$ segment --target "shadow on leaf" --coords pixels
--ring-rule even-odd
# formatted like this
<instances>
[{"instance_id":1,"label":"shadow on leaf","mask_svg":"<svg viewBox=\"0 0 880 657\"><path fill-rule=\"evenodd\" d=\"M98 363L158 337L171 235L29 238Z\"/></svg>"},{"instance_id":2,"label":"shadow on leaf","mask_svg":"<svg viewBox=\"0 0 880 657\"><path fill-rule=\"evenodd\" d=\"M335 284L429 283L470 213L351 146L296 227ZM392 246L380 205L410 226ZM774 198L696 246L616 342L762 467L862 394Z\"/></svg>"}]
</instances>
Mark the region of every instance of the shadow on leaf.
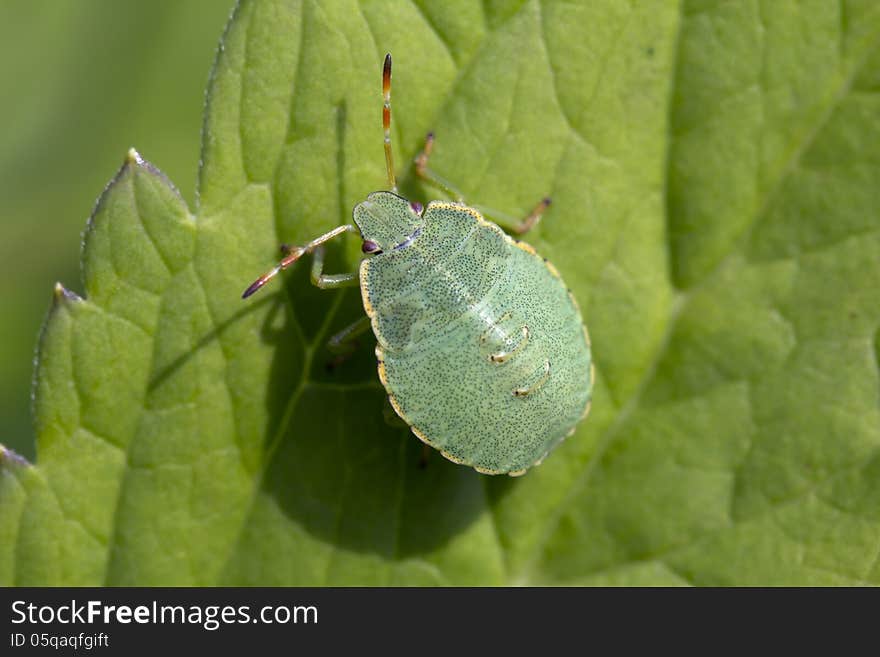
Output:
<instances>
[{"instance_id":1,"label":"shadow on leaf","mask_svg":"<svg viewBox=\"0 0 880 657\"><path fill-rule=\"evenodd\" d=\"M277 346L269 383L269 441L263 489L293 522L321 540L341 548L378 555L391 561L430 553L464 530L488 508L484 476L467 467L453 464L431 449L426 465L420 465L423 444L405 427L389 423L383 411L387 404L385 392L378 379L373 349L376 339L369 333L359 344L355 354L341 366L328 370L325 366L332 357L325 345L329 336L363 315L358 290L324 291L310 287L305 266L288 276L286 292L290 301L282 330L266 328L263 337ZM304 358L296 337L304 334L314 347Z\"/></svg>"}]
</instances>

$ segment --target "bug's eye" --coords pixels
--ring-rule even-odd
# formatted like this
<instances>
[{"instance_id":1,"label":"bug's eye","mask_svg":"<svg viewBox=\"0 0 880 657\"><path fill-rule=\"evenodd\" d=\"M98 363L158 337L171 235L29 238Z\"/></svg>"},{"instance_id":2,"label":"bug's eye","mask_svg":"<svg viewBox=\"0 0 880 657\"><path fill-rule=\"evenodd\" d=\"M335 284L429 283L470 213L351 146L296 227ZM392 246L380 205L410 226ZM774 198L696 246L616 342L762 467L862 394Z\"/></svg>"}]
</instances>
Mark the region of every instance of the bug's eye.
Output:
<instances>
[{"instance_id":1,"label":"bug's eye","mask_svg":"<svg viewBox=\"0 0 880 657\"><path fill-rule=\"evenodd\" d=\"M362 253L374 253L381 252L377 243L371 240L365 240L362 245Z\"/></svg>"},{"instance_id":2,"label":"bug's eye","mask_svg":"<svg viewBox=\"0 0 880 657\"><path fill-rule=\"evenodd\" d=\"M410 206L413 212L420 215L422 213L423 207L421 203L413 201L414 202L410 202Z\"/></svg>"}]
</instances>

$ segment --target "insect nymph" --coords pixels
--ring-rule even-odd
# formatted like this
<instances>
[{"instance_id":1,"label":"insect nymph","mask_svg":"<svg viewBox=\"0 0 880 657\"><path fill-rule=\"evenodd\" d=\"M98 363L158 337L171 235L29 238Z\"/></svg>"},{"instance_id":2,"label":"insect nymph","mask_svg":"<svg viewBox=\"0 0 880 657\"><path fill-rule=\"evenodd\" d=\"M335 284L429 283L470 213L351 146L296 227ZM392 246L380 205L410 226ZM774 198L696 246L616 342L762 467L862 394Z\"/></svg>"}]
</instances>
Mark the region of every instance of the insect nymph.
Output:
<instances>
[{"instance_id":1,"label":"insect nymph","mask_svg":"<svg viewBox=\"0 0 880 657\"><path fill-rule=\"evenodd\" d=\"M281 262L246 289L245 298L304 255L313 254L311 281L321 289L360 285L366 317L331 337L330 348L339 351L371 327L375 336L379 376L394 409L420 439L456 463L470 465L481 473L518 475L539 462L588 414L594 377L589 340L576 303L555 268L526 243L515 240L464 202L432 201L426 207L398 196L391 151L390 124L391 56L386 56L383 69L383 117L385 158L390 191L374 192L353 209L354 224L340 226L304 245L291 248ZM332 275L323 273L324 243L346 232L360 232L364 256L357 272ZM448 193L452 189L429 171L426 165L434 143L432 133L415 162L416 174ZM535 224L550 202L547 198L511 230L523 234Z\"/></svg>"}]
</instances>

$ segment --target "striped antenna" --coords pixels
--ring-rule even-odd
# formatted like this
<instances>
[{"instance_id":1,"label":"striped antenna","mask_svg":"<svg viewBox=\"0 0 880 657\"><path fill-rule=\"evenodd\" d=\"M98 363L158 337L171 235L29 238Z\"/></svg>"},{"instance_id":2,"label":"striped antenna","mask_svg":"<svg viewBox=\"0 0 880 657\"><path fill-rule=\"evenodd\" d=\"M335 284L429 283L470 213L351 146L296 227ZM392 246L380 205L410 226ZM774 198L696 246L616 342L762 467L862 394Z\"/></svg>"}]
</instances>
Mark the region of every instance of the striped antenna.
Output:
<instances>
[{"instance_id":1,"label":"striped antenna","mask_svg":"<svg viewBox=\"0 0 880 657\"><path fill-rule=\"evenodd\" d=\"M391 144L391 133L390 129L391 121L391 69L392 61L391 54L387 53L384 61L382 81L383 95L383 115L384 145L387 173L389 187L392 192L396 192L397 188L394 170L393 159Z\"/></svg>"},{"instance_id":2,"label":"striped antenna","mask_svg":"<svg viewBox=\"0 0 880 657\"><path fill-rule=\"evenodd\" d=\"M279 264L261 276L244 291L241 298L245 299L252 295L261 288L279 273L287 268L308 251L299 247L294 247L279 263Z\"/></svg>"}]
</instances>

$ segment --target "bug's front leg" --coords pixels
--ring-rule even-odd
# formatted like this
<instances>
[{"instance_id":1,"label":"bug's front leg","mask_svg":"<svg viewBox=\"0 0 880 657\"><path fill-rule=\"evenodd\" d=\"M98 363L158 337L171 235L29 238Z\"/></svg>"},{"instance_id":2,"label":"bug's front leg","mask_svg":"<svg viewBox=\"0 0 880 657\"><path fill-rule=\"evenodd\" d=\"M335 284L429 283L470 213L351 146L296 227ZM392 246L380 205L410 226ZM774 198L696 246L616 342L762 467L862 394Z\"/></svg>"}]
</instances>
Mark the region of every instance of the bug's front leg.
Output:
<instances>
[{"instance_id":1,"label":"bug's front leg","mask_svg":"<svg viewBox=\"0 0 880 657\"><path fill-rule=\"evenodd\" d=\"M338 274L327 274L323 273L325 250L323 246L319 246L313 250L313 260L311 270L311 281L313 285L322 289L332 289L355 286L359 284L359 276L358 272L354 272Z\"/></svg>"},{"instance_id":2,"label":"bug's front leg","mask_svg":"<svg viewBox=\"0 0 880 657\"><path fill-rule=\"evenodd\" d=\"M428 163L433 150L434 140L434 134L430 131L426 137L425 144L422 150L415 158L414 165L417 176L442 192L454 198L459 202L464 203L463 195L454 185L428 168ZM520 235L525 234L535 226L552 202L549 197L544 197L527 216L519 220L513 219L493 210L479 206L474 206L487 218L506 227L508 231Z\"/></svg>"},{"instance_id":3,"label":"bug's front leg","mask_svg":"<svg viewBox=\"0 0 880 657\"><path fill-rule=\"evenodd\" d=\"M346 232L357 232L357 228L350 224L346 224L338 227L302 246L282 246L286 256L272 269L261 276L244 291L241 298L247 298L253 294L279 273L290 266L306 254L322 251L322 244ZM316 269L313 263L313 281L319 287L340 287L357 283L357 274L327 275L325 278L322 274L323 264L323 252L318 256L317 277L314 273Z\"/></svg>"}]
</instances>

